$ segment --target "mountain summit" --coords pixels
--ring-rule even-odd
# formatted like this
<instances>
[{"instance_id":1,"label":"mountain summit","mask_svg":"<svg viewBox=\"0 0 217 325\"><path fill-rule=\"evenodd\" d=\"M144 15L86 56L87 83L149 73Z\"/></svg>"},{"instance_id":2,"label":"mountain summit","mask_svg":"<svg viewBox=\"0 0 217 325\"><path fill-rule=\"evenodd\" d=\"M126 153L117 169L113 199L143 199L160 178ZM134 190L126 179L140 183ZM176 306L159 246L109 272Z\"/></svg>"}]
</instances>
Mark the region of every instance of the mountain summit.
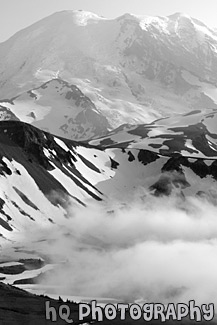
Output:
<instances>
[{"instance_id":1,"label":"mountain summit","mask_svg":"<svg viewBox=\"0 0 217 325\"><path fill-rule=\"evenodd\" d=\"M148 123L158 118L172 116L180 112L187 113L195 109L217 109L217 33L201 22L184 14L179 13L166 17L154 17L125 14L115 19L108 19L89 12L76 10L58 12L36 23L17 33L7 41L0 44L0 72L1 102L13 102L13 98L40 87L45 83L54 79L62 80L70 85L75 85L94 105L99 114L106 118L104 133L110 128L115 128L125 123L131 124ZM7 109L11 109L5 105L2 115L7 116L13 115ZM52 98L48 101L49 94L47 94L47 106L51 106ZM17 110L15 101L12 111L15 116ZM61 135L52 128L51 132Z\"/></svg>"}]
</instances>

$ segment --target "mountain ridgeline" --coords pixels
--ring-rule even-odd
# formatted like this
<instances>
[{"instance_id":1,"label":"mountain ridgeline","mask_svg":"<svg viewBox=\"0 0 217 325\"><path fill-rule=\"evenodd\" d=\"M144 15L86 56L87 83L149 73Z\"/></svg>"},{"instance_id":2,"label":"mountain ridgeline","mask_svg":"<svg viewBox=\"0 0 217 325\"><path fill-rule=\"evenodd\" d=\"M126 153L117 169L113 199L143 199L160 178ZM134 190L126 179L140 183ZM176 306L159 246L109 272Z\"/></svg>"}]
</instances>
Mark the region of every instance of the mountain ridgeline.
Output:
<instances>
[{"instance_id":1,"label":"mountain ridgeline","mask_svg":"<svg viewBox=\"0 0 217 325\"><path fill-rule=\"evenodd\" d=\"M35 324L39 321L43 324L43 306L45 298L31 293L66 294L66 297L79 297L79 301L99 297L103 301L150 301L157 300L165 302L187 299L189 292L198 294L204 281L211 281L216 277L208 276L204 267L194 280L195 271L201 263L201 251L211 261L215 239L215 211L217 204L217 32L199 21L184 14L177 13L167 17L154 17L125 14L115 19L108 19L89 12L75 10L58 12L22 30L0 45L0 244L2 252L0 267L0 320L21 324ZM32 303L30 315L23 306L24 301ZM213 298L209 284L203 294ZM175 262L169 268L161 257ZM205 209L210 209L210 220L206 222ZM200 231L192 233L198 221ZM62 302L60 297L59 302L47 298L57 306ZM77 304L73 304L75 310L73 315L77 317ZM132 324L127 312L126 324ZM22 291L14 286L26 289L29 293ZM185 318L182 324L190 324ZM119 318L113 324L120 324ZM111 285L112 276L116 279ZM134 274L136 281L131 281Z\"/></svg>"},{"instance_id":2,"label":"mountain ridgeline","mask_svg":"<svg viewBox=\"0 0 217 325\"><path fill-rule=\"evenodd\" d=\"M154 17L126 14L115 19L107 19L88 12L75 10L58 12L17 33L7 41L0 44L0 54L1 120L16 118L63 137L76 140L85 140L103 135L108 131L116 128L123 124L137 124L150 123L159 118L174 116L181 113L185 114L198 109L217 109L217 33L199 21L186 15L179 13L166 17Z\"/></svg>"}]
</instances>

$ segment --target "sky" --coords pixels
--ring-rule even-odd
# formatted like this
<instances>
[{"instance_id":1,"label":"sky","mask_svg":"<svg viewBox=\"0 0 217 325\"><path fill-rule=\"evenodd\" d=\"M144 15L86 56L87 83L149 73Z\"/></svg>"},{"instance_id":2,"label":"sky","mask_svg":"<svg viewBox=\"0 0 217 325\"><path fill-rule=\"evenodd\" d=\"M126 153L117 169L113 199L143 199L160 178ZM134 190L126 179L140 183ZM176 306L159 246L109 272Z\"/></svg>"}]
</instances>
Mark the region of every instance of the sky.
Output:
<instances>
[{"instance_id":1,"label":"sky","mask_svg":"<svg viewBox=\"0 0 217 325\"><path fill-rule=\"evenodd\" d=\"M209 26L217 27L217 0L36 0L0 0L0 42L4 41L18 31L47 16L55 12L63 10L68 10L81 9L86 11L90 11L108 18L114 18L126 13L145 15L167 16L176 12L182 12L187 14L204 22Z\"/></svg>"}]
</instances>

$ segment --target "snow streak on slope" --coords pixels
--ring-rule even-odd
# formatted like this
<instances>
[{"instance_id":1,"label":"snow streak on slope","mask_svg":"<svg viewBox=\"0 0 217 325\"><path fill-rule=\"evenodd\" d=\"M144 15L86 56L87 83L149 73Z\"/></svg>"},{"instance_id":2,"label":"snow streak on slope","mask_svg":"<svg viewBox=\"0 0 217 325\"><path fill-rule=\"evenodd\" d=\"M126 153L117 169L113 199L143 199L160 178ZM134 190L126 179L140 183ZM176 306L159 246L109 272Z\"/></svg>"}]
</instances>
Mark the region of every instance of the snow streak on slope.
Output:
<instances>
[{"instance_id":1,"label":"snow streak on slope","mask_svg":"<svg viewBox=\"0 0 217 325\"><path fill-rule=\"evenodd\" d=\"M118 143L101 147L86 146L64 139L60 139L21 122L1 122L1 196L1 217L2 235L7 236L14 229L20 230L23 226L27 228L35 223L55 223L66 215L67 195L74 198L75 204L85 205L87 200L106 200L107 196L120 197L130 197L139 186L158 195L171 193L175 188L182 192L195 195L198 191L194 183L201 181L200 189L209 195L211 179L216 180L216 160L209 153L205 155L211 139L208 140L202 158L201 154L197 156L194 142L186 141L187 158L183 155L174 155L166 149L157 150L150 147L144 149L144 143L152 140L147 137L142 137L138 132L152 132L151 126L142 126L137 129L125 129L127 134L133 137L133 142L128 139L128 144ZM203 121L210 120L209 116L204 116ZM102 143L106 140L93 140ZM186 129L185 134L190 130ZM173 130L169 135L173 134Z\"/></svg>"},{"instance_id":2,"label":"snow streak on slope","mask_svg":"<svg viewBox=\"0 0 217 325\"><path fill-rule=\"evenodd\" d=\"M217 157L217 132L216 128L217 118L217 111L214 109L210 109L205 112L200 110L196 110L183 115L178 115L168 118L160 119L150 124L136 125L138 126L128 125L124 125L111 132L106 136L102 138L91 140L89 144L96 145L102 145L106 147L137 148L148 150L165 155L172 156L176 154L188 157L205 158L213 159Z\"/></svg>"}]
</instances>

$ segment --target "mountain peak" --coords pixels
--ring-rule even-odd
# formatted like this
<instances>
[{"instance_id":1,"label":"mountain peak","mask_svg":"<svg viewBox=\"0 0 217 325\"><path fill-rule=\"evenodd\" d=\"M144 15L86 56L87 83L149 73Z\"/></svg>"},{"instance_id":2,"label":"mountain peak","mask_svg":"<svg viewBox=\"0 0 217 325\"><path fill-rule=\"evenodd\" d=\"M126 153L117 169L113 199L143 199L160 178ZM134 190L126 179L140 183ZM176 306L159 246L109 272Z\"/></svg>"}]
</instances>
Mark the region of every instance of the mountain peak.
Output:
<instances>
[{"instance_id":1,"label":"mountain peak","mask_svg":"<svg viewBox=\"0 0 217 325\"><path fill-rule=\"evenodd\" d=\"M126 13L122 15L117 18L118 19L135 19L136 17L136 16L130 13Z\"/></svg>"},{"instance_id":2,"label":"mountain peak","mask_svg":"<svg viewBox=\"0 0 217 325\"><path fill-rule=\"evenodd\" d=\"M107 19L103 17L96 14L92 12L86 11L79 9L81 10L66 10L54 13L56 14L54 15L63 15L61 14L67 15L72 17L75 23L82 26L83 25L87 25L87 24L89 20L96 21Z\"/></svg>"}]
</instances>

